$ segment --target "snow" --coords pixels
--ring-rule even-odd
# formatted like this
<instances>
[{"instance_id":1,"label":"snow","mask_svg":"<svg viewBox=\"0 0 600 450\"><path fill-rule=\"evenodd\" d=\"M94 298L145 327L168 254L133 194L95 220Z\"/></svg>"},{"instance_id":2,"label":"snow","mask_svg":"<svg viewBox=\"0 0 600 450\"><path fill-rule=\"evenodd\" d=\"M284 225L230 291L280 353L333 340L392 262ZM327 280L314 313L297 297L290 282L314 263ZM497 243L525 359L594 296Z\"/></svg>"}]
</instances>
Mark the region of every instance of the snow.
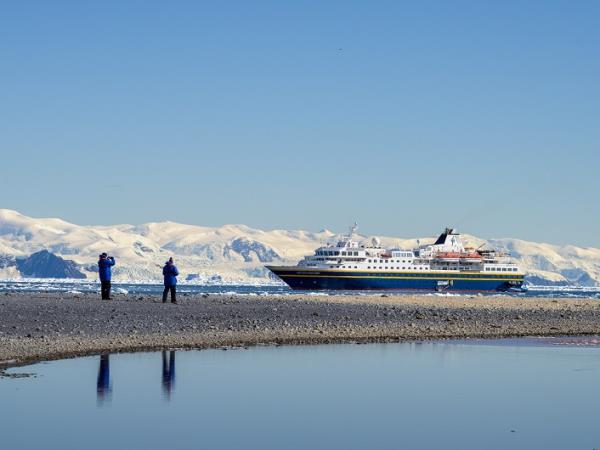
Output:
<instances>
[{"instance_id":1,"label":"snow","mask_svg":"<svg viewBox=\"0 0 600 450\"><path fill-rule=\"evenodd\" d=\"M153 283L162 281L160 267L171 255L180 269L182 282L189 274L191 279L186 283L194 285L253 284L275 285L280 282L268 278L263 266L270 263L279 264L294 263L326 242L336 241L337 236L327 229L317 232L298 230L261 230L238 224L228 224L217 228L168 222L157 222L138 225L81 226L55 218L32 218L9 209L0 209L0 255L23 257L43 249L76 262L91 281L97 281L96 264L99 253L106 251L117 258L114 275L116 281ZM483 244L504 249L512 254L526 272L544 283L561 284L600 284L600 249L578 247L570 245L561 246L507 238L485 240L471 235L462 235L466 244L476 246ZM390 247L413 248L417 245L417 238L384 237L380 237L383 246ZM16 279L20 276L14 267L0 268L0 279ZM419 238L421 245L433 241L435 236ZM362 241L370 241L371 236L361 236Z\"/></svg>"}]
</instances>

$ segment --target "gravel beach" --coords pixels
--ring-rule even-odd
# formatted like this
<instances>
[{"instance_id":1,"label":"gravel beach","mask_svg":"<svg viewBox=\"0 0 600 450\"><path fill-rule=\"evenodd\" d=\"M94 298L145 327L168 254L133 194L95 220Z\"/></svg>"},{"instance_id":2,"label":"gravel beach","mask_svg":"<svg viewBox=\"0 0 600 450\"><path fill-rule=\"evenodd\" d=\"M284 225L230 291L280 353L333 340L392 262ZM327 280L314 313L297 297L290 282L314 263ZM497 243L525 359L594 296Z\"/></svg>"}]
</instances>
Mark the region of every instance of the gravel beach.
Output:
<instances>
[{"instance_id":1,"label":"gravel beach","mask_svg":"<svg viewBox=\"0 0 600 450\"><path fill-rule=\"evenodd\" d=\"M178 305L162 304L158 298L132 295L116 295L112 301L100 301L97 295L85 294L2 293L0 297L0 367L20 365L35 361L102 353L171 348L199 348L259 345L355 342L381 342L411 340L488 337L583 335L600 334L600 302L596 299L564 299L522 298L503 296L439 296L433 295L411 296L309 296L297 295L273 296L181 295Z\"/></svg>"}]
</instances>

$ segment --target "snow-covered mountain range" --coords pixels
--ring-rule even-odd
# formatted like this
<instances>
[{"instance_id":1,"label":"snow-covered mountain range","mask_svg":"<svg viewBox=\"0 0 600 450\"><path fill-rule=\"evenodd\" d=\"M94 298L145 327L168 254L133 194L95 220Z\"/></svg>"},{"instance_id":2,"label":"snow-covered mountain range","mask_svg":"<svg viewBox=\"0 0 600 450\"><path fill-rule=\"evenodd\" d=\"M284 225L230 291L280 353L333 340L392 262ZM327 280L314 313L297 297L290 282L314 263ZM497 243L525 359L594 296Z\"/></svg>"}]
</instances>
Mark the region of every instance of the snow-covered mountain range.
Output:
<instances>
[{"instance_id":1,"label":"snow-covered mountain range","mask_svg":"<svg viewBox=\"0 0 600 450\"><path fill-rule=\"evenodd\" d=\"M249 283L264 282L270 279L268 271L263 266L267 263L294 263L321 245L336 239L337 235L327 230L316 232L281 230L264 231L241 225L226 225L219 227L204 227L171 222L149 223L141 225L80 226L55 218L31 218L9 209L0 209L0 279L22 278L22 266L35 271L36 260L46 261L48 257L45 252L28 259L32 254L44 250L74 263L67 266L71 272L75 267L88 278L95 279L98 254L105 251L117 258L114 274L116 280L156 281L161 279L160 267L168 257L173 256L182 274L181 279L196 282ZM496 239L486 240L463 234L463 241L476 246L486 243L493 247L505 249L516 258L528 274L529 281L534 284L581 285L600 285L600 249L529 242L516 239ZM390 237L379 237L384 246L416 247L418 240ZM422 244L434 240L435 236L419 238Z\"/></svg>"}]
</instances>

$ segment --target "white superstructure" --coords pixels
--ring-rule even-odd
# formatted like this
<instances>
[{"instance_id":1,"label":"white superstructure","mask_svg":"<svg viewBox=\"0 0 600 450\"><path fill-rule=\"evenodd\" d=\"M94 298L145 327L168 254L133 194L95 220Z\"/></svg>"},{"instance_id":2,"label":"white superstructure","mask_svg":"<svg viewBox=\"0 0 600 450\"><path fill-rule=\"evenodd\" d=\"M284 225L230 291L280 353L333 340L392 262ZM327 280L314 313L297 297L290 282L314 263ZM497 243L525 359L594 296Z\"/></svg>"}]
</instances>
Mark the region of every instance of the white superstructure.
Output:
<instances>
[{"instance_id":1,"label":"white superstructure","mask_svg":"<svg viewBox=\"0 0 600 450\"><path fill-rule=\"evenodd\" d=\"M461 241L459 232L448 227L433 244L421 245L414 249L383 248L377 238L373 238L370 245L360 245L354 238L358 226L354 225L350 228L350 232L342 237L336 244L332 244L318 248L313 255L306 256L298 263L298 267L355 271L404 271L425 272L430 271L502 273L520 273L519 268L505 253L501 253L495 250L479 249L464 247Z\"/></svg>"}]
</instances>

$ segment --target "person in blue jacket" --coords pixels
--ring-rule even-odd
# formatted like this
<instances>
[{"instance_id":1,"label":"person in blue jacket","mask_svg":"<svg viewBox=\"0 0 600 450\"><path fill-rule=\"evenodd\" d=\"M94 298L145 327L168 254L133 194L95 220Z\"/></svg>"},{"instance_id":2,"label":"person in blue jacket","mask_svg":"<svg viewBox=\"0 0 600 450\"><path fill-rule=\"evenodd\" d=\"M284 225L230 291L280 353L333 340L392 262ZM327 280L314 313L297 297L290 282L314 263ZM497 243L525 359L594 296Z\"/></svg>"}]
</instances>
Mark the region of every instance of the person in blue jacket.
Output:
<instances>
[{"instance_id":1,"label":"person in blue jacket","mask_svg":"<svg viewBox=\"0 0 600 450\"><path fill-rule=\"evenodd\" d=\"M115 265L115 261L114 257L109 257L106 253L102 253L99 257L98 265L99 269L99 275L101 283L101 298L104 300L110 300L111 280L112 271L111 268Z\"/></svg>"},{"instance_id":2,"label":"person in blue jacket","mask_svg":"<svg viewBox=\"0 0 600 450\"><path fill-rule=\"evenodd\" d=\"M164 284L164 288L162 300L163 304L167 302L167 297L169 290L171 293L171 301L173 304L177 304L176 297L176 290L177 278L176 278L179 274L177 267L174 264L172 256L165 264L163 268Z\"/></svg>"}]
</instances>

